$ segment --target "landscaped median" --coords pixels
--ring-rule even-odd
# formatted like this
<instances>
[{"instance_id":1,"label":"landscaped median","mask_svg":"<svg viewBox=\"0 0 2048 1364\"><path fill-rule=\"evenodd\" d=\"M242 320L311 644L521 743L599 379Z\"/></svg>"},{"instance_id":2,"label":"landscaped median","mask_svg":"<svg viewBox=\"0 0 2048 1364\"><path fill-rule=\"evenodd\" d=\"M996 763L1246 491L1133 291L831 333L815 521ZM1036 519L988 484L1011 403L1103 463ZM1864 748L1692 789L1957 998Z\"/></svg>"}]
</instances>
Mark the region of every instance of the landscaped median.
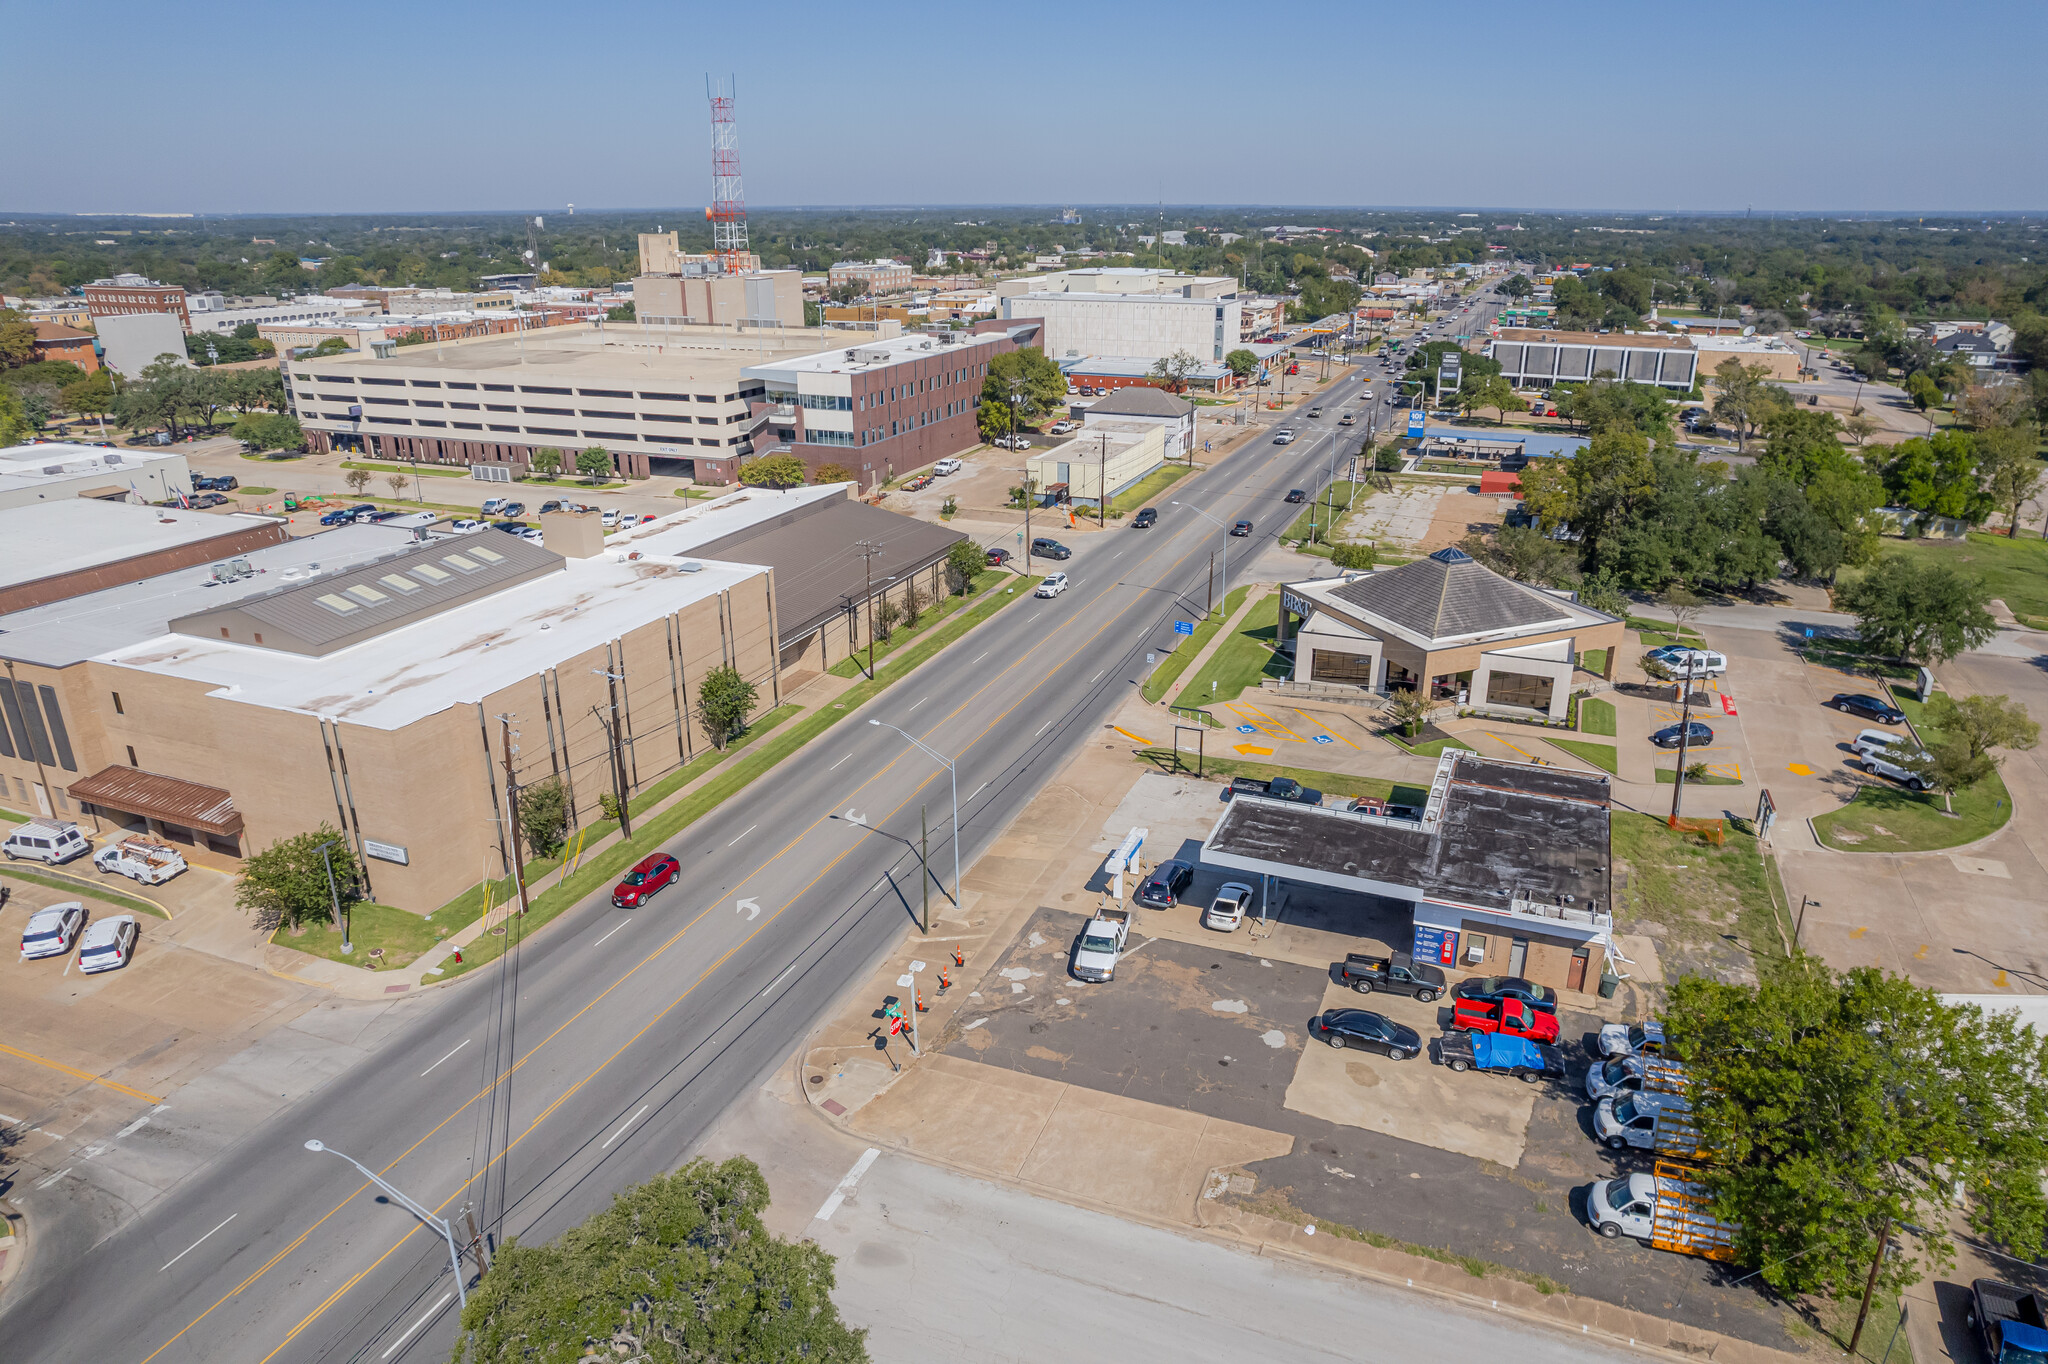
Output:
<instances>
[{"instance_id":1,"label":"landscaped median","mask_svg":"<svg viewBox=\"0 0 2048 1364\"><path fill-rule=\"evenodd\" d=\"M505 949L594 892L615 881L625 869L767 773L822 732L848 716L1006 604L1028 596L1014 574L997 575L1019 585L1015 591L992 590L969 610L958 611L878 664L877 676L849 687L832 702L799 718L768 738L759 723L737 748L717 756L707 782L636 824L633 837L597 851L559 883L530 898L530 911L508 933L484 935L462 949L462 962L445 964L442 979L449 979L496 959ZM469 913L463 924L476 916L470 906L480 908L485 889L480 885L436 912L435 922L446 912ZM498 905L512 888L502 880L493 886ZM611 829L599 825L589 832L600 838ZM796 707L784 707L775 717L796 713ZM534 864L551 871L560 862ZM679 787L688 777L672 773Z\"/></svg>"},{"instance_id":2,"label":"landscaped median","mask_svg":"<svg viewBox=\"0 0 2048 1364\"><path fill-rule=\"evenodd\" d=\"M74 880L58 872L28 872L10 865L0 869L0 876L100 900L131 912L137 912L168 920L171 916L162 907L84 880Z\"/></svg>"},{"instance_id":3,"label":"landscaped median","mask_svg":"<svg viewBox=\"0 0 2048 1364\"><path fill-rule=\"evenodd\" d=\"M1953 813L1947 812L1942 796L1931 792L1918 794L1875 778L1841 808L1813 818L1812 828L1823 845L1843 852L1924 852L1956 847L1984 838L2002 828L2012 817L2014 800L1996 768L1982 780L1953 794ZM1911 688L1889 687L1890 698L1906 715L1916 735L1931 745L1939 741L1940 733L1925 722L1923 706Z\"/></svg>"},{"instance_id":4,"label":"landscaped median","mask_svg":"<svg viewBox=\"0 0 2048 1364\"><path fill-rule=\"evenodd\" d=\"M1176 698L1177 707L1199 707L1232 701L1266 677L1284 679L1292 673L1292 660L1276 651L1279 597L1275 592L1252 606Z\"/></svg>"}]
</instances>

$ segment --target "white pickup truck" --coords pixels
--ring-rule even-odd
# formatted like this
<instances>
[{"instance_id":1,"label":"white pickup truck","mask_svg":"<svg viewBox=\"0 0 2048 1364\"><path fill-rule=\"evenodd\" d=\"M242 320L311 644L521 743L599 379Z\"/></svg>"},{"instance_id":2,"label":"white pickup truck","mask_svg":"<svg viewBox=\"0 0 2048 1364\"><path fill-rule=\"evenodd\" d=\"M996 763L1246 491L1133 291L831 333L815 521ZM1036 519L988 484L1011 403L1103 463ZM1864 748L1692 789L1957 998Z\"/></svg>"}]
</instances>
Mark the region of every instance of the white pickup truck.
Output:
<instances>
[{"instance_id":1,"label":"white pickup truck","mask_svg":"<svg viewBox=\"0 0 2048 1364\"><path fill-rule=\"evenodd\" d=\"M1658 1249L1701 1256L1711 1260L1732 1260L1737 1227L1712 1216L1707 1193L1685 1166L1659 1161L1653 1173L1633 1173L1593 1184L1587 1192L1586 1203L1589 1221L1601 1236L1612 1239L1626 1235Z\"/></svg>"},{"instance_id":2,"label":"white pickup truck","mask_svg":"<svg viewBox=\"0 0 2048 1364\"><path fill-rule=\"evenodd\" d=\"M188 863L176 849L141 838L131 837L99 851L93 858L94 867L102 873L118 873L145 885L160 885L187 870Z\"/></svg>"},{"instance_id":3,"label":"white pickup truck","mask_svg":"<svg viewBox=\"0 0 2048 1364\"><path fill-rule=\"evenodd\" d=\"M1091 983L1106 983L1113 978L1116 965L1127 939L1130 925L1130 914L1125 911L1104 909L1086 925L1073 953L1070 970L1075 979Z\"/></svg>"}]
</instances>

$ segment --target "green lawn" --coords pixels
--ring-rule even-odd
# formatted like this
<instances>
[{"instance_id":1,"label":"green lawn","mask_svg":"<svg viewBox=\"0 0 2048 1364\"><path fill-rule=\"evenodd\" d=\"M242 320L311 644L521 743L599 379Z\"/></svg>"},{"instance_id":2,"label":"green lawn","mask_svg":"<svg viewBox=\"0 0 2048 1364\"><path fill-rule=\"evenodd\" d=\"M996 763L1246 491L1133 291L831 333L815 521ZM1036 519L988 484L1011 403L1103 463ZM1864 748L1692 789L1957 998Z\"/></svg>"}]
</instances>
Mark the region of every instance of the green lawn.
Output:
<instances>
[{"instance_id":1,"label":"green lawn","mask_svg":"<svg viewBox=\"0 0 2048 1364\"><path fill-rule=\"evenodd\" d=\"M1158 495L1191 472L1187 463L1168 463L1148 475L1135 486L1113 497L1109 506L1109 514L1113 517L1127 514L1152 503Z\"/></svg>"},{"instance_id":2,"label":"green lawn","mask_svg":"<svg viewBox=\"0 0 2048 1364\"><path fill-rule=\"evenodd\" d=\"M1454 737L1448 737L1413 744L1391 731L1382 731L1379 736L1410 754L1439 759L1447 749L1473 751L1471 747Z\"/></svg>"},{"instance_id":3,"label":"green lawn","mask_svg":"<svg viewBox=\"0 0 2048 1364\"><path fill-rule=\"evenodd\" d=\"M685 500L699 500L712 499L731 489L708 489L696 487L685 487L674 490L674 495Z\"/></svg>"},{"instance_id":4,"label":"green lawn","mask_svg":"<svg viewBox=\"0 0 2048 1364\"><path fill-rule=\"evenodd\" d=\"M18 823L25 822L30 818L25 814L8 809L0 808L0 820Z\"/></svg>"},{"instance_id":5,"label":"green lawn","mask_svg":"<svg viewBox=\"0 0 2048 1364\"><path fill-rule=\"evenodd\" d=\"M272 943L357 968L375 960L380 970L407 965L438 942L475 918L475 912L463 917L438 911L432 922L417 913L366 901L348 910L348 922L353 951L350 955L341 954L341 933L323 920L296 934L289 926L281 926L271 936ZM382 957L371 958L371 950L382 949Z\"/></svg>"},{"instance_id":6,"label":"green lawn","mask_svg":"<svg viewBox=\"0 0 2048 1364\"><path fill-rule=\"evenodd\" d=\"M340 467L347 469L358 469L383 473L393 472L414 475L449 478L470 478L468 470L454 470L431 466L419 466L395 463L364 461L343 461Z\"/></svg>"},{"instance_id":7,"label":"green lawn","mask_svg":"<svg viewBox=\"0 0 2048 1364\"><path fill-rule=\"evenodd\" d=\"M1279 597L1276 592L1252 607L1235 631L1224 640L1195 677L1177 696L1176 704L1184 706L1204 706L1231 701L1247 689L1256 687L1262 677L1283 678L1292 672L1291 660L1274 650L1273 643L1277 636Z\"/></svg>"},{"instance_id":8,"label":"green lawn","mask_svg":"<svg viewBox=\"0 0 2048 1364\"><path fill-rule=\"evenodd\" d=\"M31 883L86 898L97 899L131 912L136 912L162 919L169 917L163 911L148 903L87 883L71 881L58 876L22 871L9 866L0 870L0 877Z\"/></svg>"},{"instance_id":9,"label":"green lawn","mask_svg":"<svg viewBox=\"0 0 2048 1364\"><path fill-rule=\"evenodd\" d=\"M304 451L277 452L242 452L239 457L253 461L273 461L294 460L304 458Z\"/></svg>"},{"instance_id":10,"label":"green lawn","mask_svg":"<svg viewBox=\"0 0 2048 1364\"><path fill-rule=\"evenodd\" d=\"M1585 651L1580 655L1578 666L1581 670L1598 675L1604 675L1606 669L1608 649L1593 649Z\"/></svg>"},{"instance_id":11,"label":"green lawn","mask_svg":"<svg viewBox=\"0 0 2048 1364\"><path fill-rule=\"evenodd\" d=\"M1716 847L1697 836L1672 831L1660 816L1616 812L1611 821L1610 844L1618 872L1626 870L1628 884L1615 886L1617 928L1634 933L1645 920L1665 925L1676 938L1723 942L1732 927L1738 945L1748 949L1761 972L1784 964L1791 926L1779 909L1774 865L1762 857L1753 836L1728 826L1723 846Z\"/></svg>"},{"instance_id":12,"label":"green lawn","mask_svg":"<svg viewBox=\"0 0 2048 1364\"><path fill-rule=\"evenodd\" d=\"M1282 776L1289 777L1308 788L1322 791L1326 798L1373 796L1395 803L1420 807L1427 803L1428 788L1382 779L1318 771L1237 759L1210 756L1203 762L1204 776L1221 780L1233 776L1247 776L1269 781ZM1173 752L1169 747L1138 750L1138 760L1172 769ZM1184 748L1181 754L1183 769L1193 761L1193 755Z\"/></svg>"},{"instance_id":13,"label":"green lawn","mask_svg":"<svg viewBox=\"0 0 2048 1364\"><path fill-rule=\"evenodd\" d=\"M1309 537L1312 525L1318 530L1320 540L1326 541L1331 538L1333 518L1336 526L1340 529L1348 504L1353 500L1353 483L1341 480L1334 483L1307 506L1282 535L1280 539L1302 541ZM1369 496L1372 489L1361 486L1361 490Z\"/></svg>"},{"instance_id":14,"label":"green lawn","mask_svg":"<svg viewBox=\"0 0 2048 1364\"><path fill-rule=\"evenodd\" d=\"M1223 623L1238 607L1249 589L1240 586L1228 594L1222 610L1196 623L1193 636L1182 636L1179 646L1159 663L1147 679L1142 690L1146 701L1157 704Z\"/></svg>"},{"instance_id":15,"label":"green lawn","mask_svg":"<svg viewBox=\"0 0 2048 1364\"><path fill-rule=\"evenodd\" d=\"M916 629L908 628L899 623L887 641L876 640L873 655L877 668L895 652L919 642L933 629L950 620L966 605L976 620L991 612L1010 594L1000 589L1011 588L1020 595L1034 585L1027 579L1001 569L987 569L974 579L971 592L965 597L948 595L921 614ZM857 655L836 663L828 670L832 675L844 678L865 674L870 652L864 647Z\"/></svg>"},{"instance_id":16,"label":"green lawn","mask_svg":"<svg viewBox=\"0 0 2048 1364\"><path fill-rule=\"evenodd\" d=\"M267 496L276 494L277 489L272 487L252 486L245 485L238 487L235 491L236 496Z\"/></svg>"},{"instance_id":17,"label":"green lawn","mask_svg":"<svg viewBox=\"0 0 2048 1364\"><path fill-rule=\"evenodd\" d=\"M1742 785L1741 779L1715 774L1709 774L1702 776L1687 777L1687 785L1715 786ZM1676 773L1674 768L1656 768L1656 779L1659 784L1670 785L1676 784Z\"/></svg>"},{"instance_id":18,"label":"green lawn","mask_svg":"<svg viewBox=\"0 0 2048 1364\"><path fill-rule=\"evenodd\" d=\"M1559 739L1546 739L1554 746L1612 774L1618 775L1618 753L1616 745Z\"/></svg>"},{"instance_id":19,"label":"green lawn","mask_svg":"<svg viewBox=\"0 0 2048 1364\"><path fill-rule=\"evenodd\" d=\"M1655 635L1659 643L1677 642L1677 633L1673 623L1649 618L1630 616L1625 621L1626 628L1643 634L1646 647L1654 647L1650 642L1650 636ZM1682 632L1687 643L1697 645L1703 641L1697 630L1689 628Z\"/></svg>"},{"instance_id":20,"label":"green lawn","mask_svg":"<svg viewBox=\"0 0 2048 1364\"><path fill-rule=\"evenodd\" d=\"M1922 540L1885 540L1885 552L1911 555L1947 563L1982 577L1993 595L2003 600L2021 622L2033 629L2048 629L2048 541L2024 529L2018 539L1982 532L1972 532L1963 543Z\"/></svg>"},{"instance_id":21,"label":"green lawn","mask_svg":"<svg viewBox=\"0 0 2048 1364\"><path fill-rule=\"evenodd\" d=\"M1595 698L1585 698L1579 704L1579 731L1586 734L1612 736L1617 735L1617 722L1616 711L1612 703Z\"/></svg>"},{"instance_id":22,"label":"green lawn","mask_svg":"<svg viewBox=\"0 0 2048 1364\"><path fill-rule=\"evenodd\" d=\"M534 476L528 476L517 481L521 486L534 487L579 489L585 491L607 491L628 487L627 481L607 481L592 483L580 477L568 478L545 478Z\"/></svg>"},{"instance_id":23,"label":"green lawn","mask_svg":"<svg viewBox=\"0 0 2048 1364\"><path fill-rule=\"evenodd\" d=\"M2001 776L1995 773L1976 786L1954 794L1954 818L1944 813L1943 798L1933 793L1915 793L1888 784L1863 786L1847 805L1813 819L1813 826L1824 845L1844 851L1897 852L1934 851L1975 841L2003 827L2013 813L2013 802Z\"/></svg>"}]
</instances>

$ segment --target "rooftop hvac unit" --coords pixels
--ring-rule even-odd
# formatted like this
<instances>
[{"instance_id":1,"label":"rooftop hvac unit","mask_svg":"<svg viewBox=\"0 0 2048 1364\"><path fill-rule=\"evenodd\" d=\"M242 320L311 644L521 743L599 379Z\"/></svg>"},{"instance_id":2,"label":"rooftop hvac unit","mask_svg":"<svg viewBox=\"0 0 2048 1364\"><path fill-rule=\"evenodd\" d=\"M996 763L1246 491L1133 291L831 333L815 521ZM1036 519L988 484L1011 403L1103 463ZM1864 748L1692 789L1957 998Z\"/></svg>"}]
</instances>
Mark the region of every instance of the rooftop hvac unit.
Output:
<instances>
[{"instance_id":1,"label":"rooftop hvac unit","mask_svg":"<svg viewBox=\"0 0 2048 1364\"><path fill-rule=\"evenodd\" d=\"M253 567L246 558L237 558L211 564L211 576L215 582L231 582L254 575Z\"/></svg>"},{"instance_id":2,"label":"rooftop hvac unit","mask_svg":"<svg viewBox=\"0 0 2048 1364\"><path fill-rule=\"evenodd\" d=\"M115 466L123 463L123 459L121 454L117 452L109 452L103 456L104 463L109 466Z\"/></svg>"},{"instance_id":3,"label":"rooftop hvac unit","mask_svg":"<svg viewBox=\"0 0 2048 1364\"><path fill-rule=\"evenodd\" d=\"M844 360L847 362L853 362L856 358L856 350L849 349L844 352Z\"/></svg>"},{"instance_id":4,"label":"rooftop hvac unit","mask_svg":"<svg viewBox=\"0 0 2048 1364\"><path fill-rule=\"evenodd\" d=\"M920 344L920 350L929 351L932 347L932 343L929 339Z\"/></svg>"}]
</instances>

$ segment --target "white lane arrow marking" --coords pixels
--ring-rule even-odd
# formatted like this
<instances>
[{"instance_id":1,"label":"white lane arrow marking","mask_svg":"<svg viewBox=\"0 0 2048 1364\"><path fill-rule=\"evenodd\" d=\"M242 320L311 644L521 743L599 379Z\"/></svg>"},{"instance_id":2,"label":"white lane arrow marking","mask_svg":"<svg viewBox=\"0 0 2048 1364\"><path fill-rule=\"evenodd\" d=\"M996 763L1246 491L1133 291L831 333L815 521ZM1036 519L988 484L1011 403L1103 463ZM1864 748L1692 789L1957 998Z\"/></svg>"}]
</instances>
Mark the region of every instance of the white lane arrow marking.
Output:
<instances>
[{"instance_id":1,"label":"white lane arrow marking","mask_svg":"<svg viewBox=\"0 0 2048 1364\"><path fill-rule=\"evenodd\" d=\"M868 820L866 815L850 807L842 817L850 823L864 827L868 827Z\"/></svg>"},{"instance_id":2,"label":"white lane arrow marking","mask_svg":"<svg viewBox=\"0 0 2048 1364\"><path fill-rule=\"evenodd\" d=\"M736 904L736 912L743 912L747 914L749 921L756 919L760 912L760 907L757 902L750 898L739 900Z\"/></svg>"}]
</instances>

